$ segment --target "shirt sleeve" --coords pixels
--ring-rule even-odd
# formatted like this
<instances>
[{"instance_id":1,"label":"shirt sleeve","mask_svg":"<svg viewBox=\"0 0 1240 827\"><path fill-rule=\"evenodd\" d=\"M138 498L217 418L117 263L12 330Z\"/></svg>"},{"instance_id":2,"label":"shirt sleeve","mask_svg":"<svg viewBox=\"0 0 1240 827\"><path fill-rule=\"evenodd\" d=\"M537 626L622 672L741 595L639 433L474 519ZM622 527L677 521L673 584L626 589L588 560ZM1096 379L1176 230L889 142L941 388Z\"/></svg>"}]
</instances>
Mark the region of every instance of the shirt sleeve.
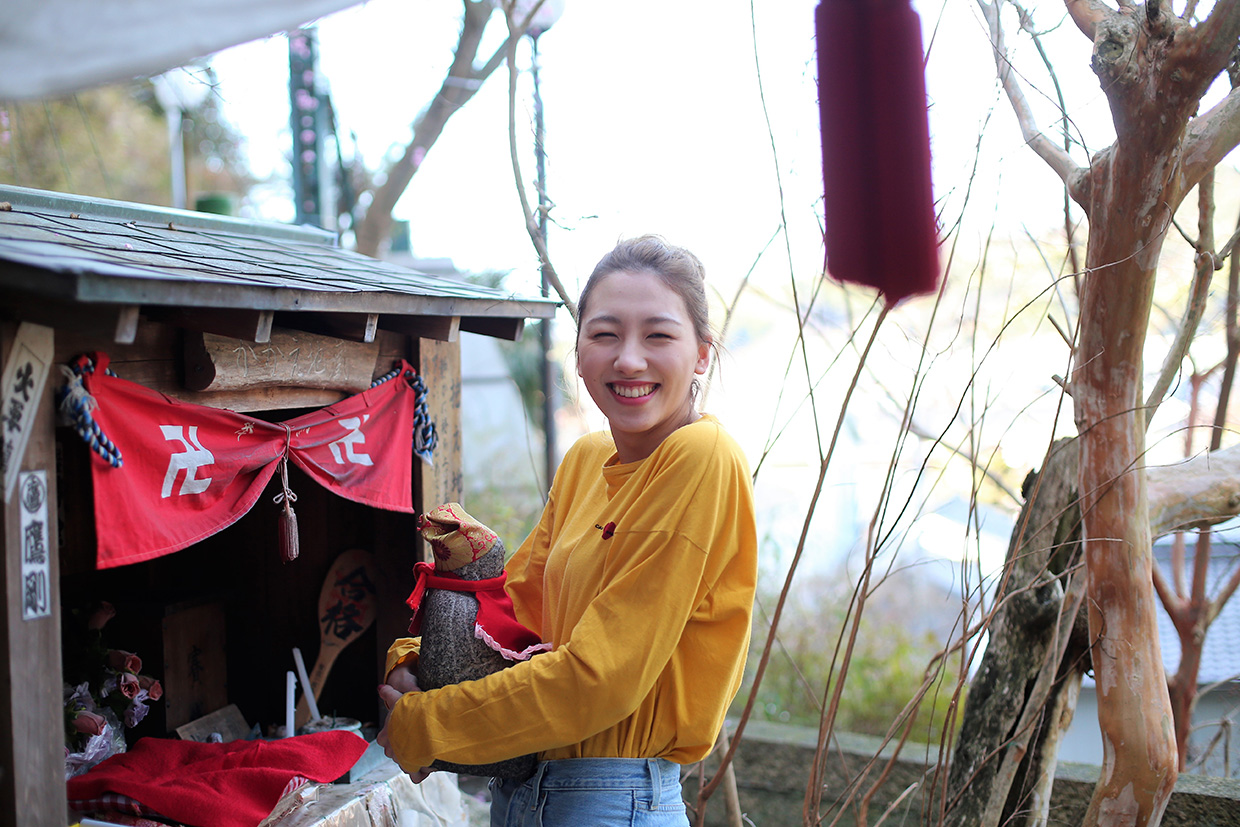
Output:
<instances>
[{"instance_id":1,"label":"shirt sleeve","mask_svg":"<svg viewBox=\"0 0 1240 827\"><path fill-rule=\"evenodd\" d=\"M718 456L685 451L665 460L627 508L627 514L661 514L657 526L617 527L608 544L601 589L586 608L566 641L557 641L556 649L483 678L423 693L409 693L397 702L388 724L396 759L407 772L428 765L435 759L470 764L485 763L577 743L629 716L647 695L671 657L689 621L713 585L706 572L723 568L697 538L728 534L727 506L718 490L734 483L735 469L724 468ZM730 543L718 543L722 555ZM693 524L692 535L681 527Z\"/></svg>"},{"instance_id":2,"label":"shirt sleeve","mask_svg":"<svg viewBox=\"0 0 1240 827\"><path fill-rule=\"evenodd\" d=\"M412 638L397 638L389 647L387 654L384 675L386 680L395 666L403 663L408 664L411 668L415 668L420 651L420 637Z\"/></svg>"}]
</instances>

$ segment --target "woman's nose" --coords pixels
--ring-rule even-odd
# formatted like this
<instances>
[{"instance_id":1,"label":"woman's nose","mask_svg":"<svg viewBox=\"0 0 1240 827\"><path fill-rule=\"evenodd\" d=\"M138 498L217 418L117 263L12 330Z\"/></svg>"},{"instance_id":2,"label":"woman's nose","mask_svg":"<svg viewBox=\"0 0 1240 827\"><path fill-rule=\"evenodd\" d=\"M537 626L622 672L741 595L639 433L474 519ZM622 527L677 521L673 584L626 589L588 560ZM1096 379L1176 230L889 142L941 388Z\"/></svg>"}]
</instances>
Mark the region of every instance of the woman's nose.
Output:
<instances>
[{"instance_id":1,"label":"woman's nose","mask_svg":"<svg viewBox=\"0 0 1240 827\"><path fill-rule=\"evenodd\" d=\"M635 342L631 340L623 340L616 355L615 364L616 370L626 375L637 373L645 369L646 361L639 342Z\"/></svg>"}]
</instances>

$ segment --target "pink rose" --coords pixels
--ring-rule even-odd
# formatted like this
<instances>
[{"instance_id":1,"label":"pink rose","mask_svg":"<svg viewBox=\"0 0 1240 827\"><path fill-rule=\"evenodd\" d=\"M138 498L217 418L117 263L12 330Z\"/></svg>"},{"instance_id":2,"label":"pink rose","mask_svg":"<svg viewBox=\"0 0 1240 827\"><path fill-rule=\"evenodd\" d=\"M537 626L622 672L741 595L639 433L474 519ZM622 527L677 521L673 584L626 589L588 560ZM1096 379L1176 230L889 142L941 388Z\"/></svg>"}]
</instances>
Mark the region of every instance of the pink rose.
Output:
<instances>
[{"instance_id":1,"label":"pink rose","mask_svg":"<svg viewBox=\"0 0 1240 827\"><path fill-rule=\"evenodd\" d=\"M141 689L137 675L127 672L123 672L118 675L118 680L120 692L128 699L133 700Z\"/></svg>"},{"instance_id":2,"label":"pink rose","mask_svg":"<svg viewBox=\"0 0 1240 827\"><path fill-rule=\"evenodd\" d=\"M112 669L118 672L130 672L135 674L141 671L142 667L142 661L135 653L114 649L108 651L107 660L107 666Z\"/></svg>"},{"instance_id":3,"label":"pink rose","mask_svg":"<svg viewBox=\"0 0 1240 827\"><path fill-rule=\"evenodd\" d=\"M115 616L116 612L112 604L105 601L100 603L98 607L87 621L87 628L91 630L99 630L103 628L109 620Z\"/></svg>"},{"instance_id":4,"label":"pink rose","mask_svg":"<svg viewBox=\"0 0 1240 827\"><path fill-rule=\"evenodd\" d=\"M102 734L106 724L104 718L99 714L89 711L83 710L77 714L73 721L73 726L77 732L87 734L94 736Z\"/></svg>"},{"instance_id":5,"label":"pink rose","mask_svg":"<svg viewBox=\"0 0 1240 827\"><path fill-rule=\"evenodd\" d=\"M143 675L139 675L138 678L140 688L146 690L151 701L158 701L162 696L162 686L159 680Z\"/></svg>"}]
</instances>

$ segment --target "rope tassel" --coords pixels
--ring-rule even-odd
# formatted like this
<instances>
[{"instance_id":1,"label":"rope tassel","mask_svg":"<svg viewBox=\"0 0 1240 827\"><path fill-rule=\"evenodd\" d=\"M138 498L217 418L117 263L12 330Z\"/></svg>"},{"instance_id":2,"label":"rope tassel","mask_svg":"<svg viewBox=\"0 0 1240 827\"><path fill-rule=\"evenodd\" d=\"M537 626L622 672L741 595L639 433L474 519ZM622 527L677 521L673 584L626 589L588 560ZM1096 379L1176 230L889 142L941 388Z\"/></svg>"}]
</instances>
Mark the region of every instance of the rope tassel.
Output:
<instances>
[{"instance_id":1,"label":"rope tassel","mask_svg":"<svg viewBox=\"0 0 1240 827\"><path fill-rule=\"evenodd\" d=\"M279 544L283 563L290 563L299 556L299 538L296 514L292 507L292 503L296 501L297 495L289 489L288 478L288 461L286 456L280 460L280 474L282 491L276 494L273 499L276 504L283 504L278 526Z\"/></svg>"}]
</instances>

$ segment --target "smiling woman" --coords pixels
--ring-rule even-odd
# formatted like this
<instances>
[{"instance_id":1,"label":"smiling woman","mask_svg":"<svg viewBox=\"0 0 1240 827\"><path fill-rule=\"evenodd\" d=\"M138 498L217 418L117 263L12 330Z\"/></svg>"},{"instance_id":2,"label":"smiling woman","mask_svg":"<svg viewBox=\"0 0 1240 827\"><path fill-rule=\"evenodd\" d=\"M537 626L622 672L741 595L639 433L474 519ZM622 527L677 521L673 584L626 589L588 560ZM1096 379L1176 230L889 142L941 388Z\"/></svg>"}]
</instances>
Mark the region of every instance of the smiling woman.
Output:
<instances>
[{"instance_id":1,"label":"smiling woman","mask_svg":"<svg viewBox=\"0 0 1240 827\"><path fill-rule=\"evenodd\" d=\"M707 370L713 340L706 312L703 268L695 255L651 235L622 242L596 265L581 298L577 370L608 421L609 431L585 435L569 449L558 471L539 524L506 565L506 588L518 621L540 634L551 650L480 679L421 693L413 679L420 641L400 639L389 650L387 683L379 692L392 714L378 740L415 780L436 760L478 765L535 752L539 758L531 777L492 781L492 827L644 824L653 827L687 826L679 766L700 761L711 751L743 675L757 574L755 517L749 469L741 449L713 416L696 411L695 378Z\"/></svg>"},{"instance_id":2,"label":"smiling woman","mask_svg":"<svg viewBox=\"0 0 1240 827\"><path fill-rule=\"evenodd\" d=\"M699 260L687 251L673 248L654 236L647 236L621 244L597 265L583 292L577 346L577 368L590 395L607 418L620 462L643 460L673 431L698 419L694 405L695 376L706 374L713 340L706 321L703 271Z\"/></svg>"}]
</instances>

